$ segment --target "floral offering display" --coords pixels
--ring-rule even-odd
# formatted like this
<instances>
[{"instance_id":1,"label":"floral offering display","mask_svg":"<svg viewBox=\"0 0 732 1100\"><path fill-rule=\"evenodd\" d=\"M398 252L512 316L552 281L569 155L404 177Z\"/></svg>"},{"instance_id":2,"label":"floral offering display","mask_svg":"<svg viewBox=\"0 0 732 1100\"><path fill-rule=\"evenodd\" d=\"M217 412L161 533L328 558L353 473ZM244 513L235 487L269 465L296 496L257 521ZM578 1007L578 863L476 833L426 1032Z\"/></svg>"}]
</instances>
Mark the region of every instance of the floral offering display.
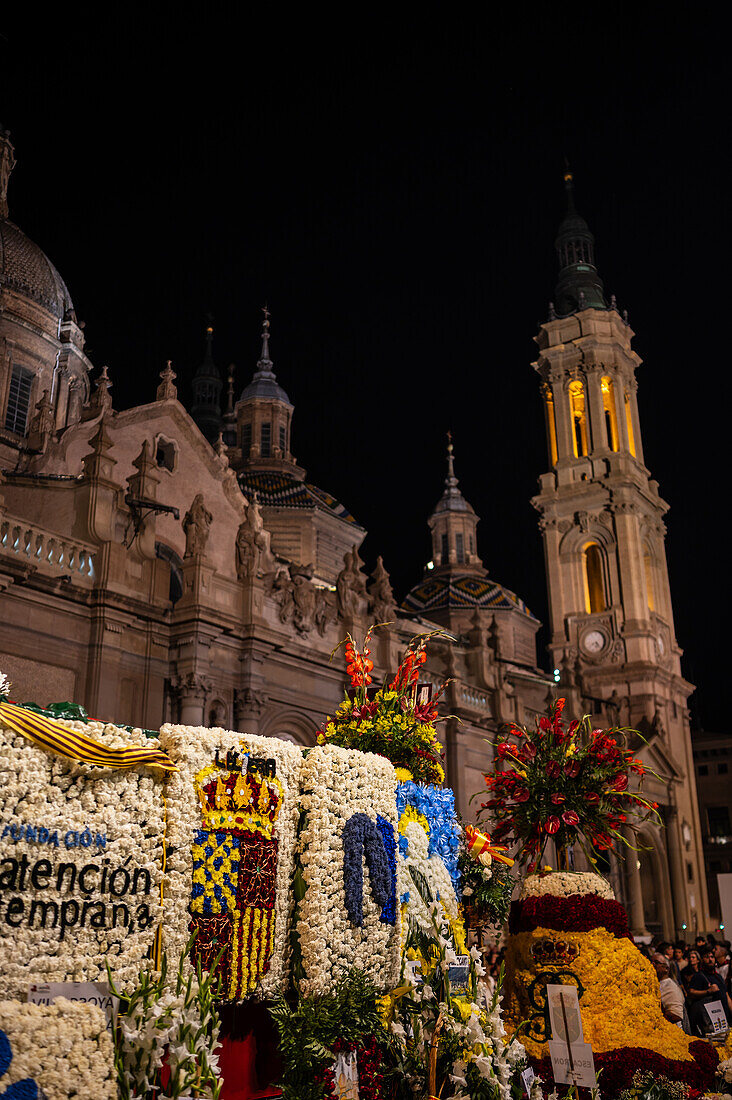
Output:
<instances>
[{"instance_id":1,"label":"floral offering display","mask_svg":"<svg viewBox=\"0 0 732 1100\"><path fill-rule=\"evenodd\" d=\"M536 730L511 725L511 737L496 744L496 767L484 778L492 797L481 806L497 824L493 830L494 841L521 844L521 858L530 872L536 869L550 840L554 841L562 864L575 844L581 847L591 864L596 863L596 854L616 851L616 846L629 844L621 829L635 827L657 813L658 805L644 798L640 790L646 767L626 744L633 731L593 729L588 717L566 723L561 719L565 701L559 698L547 714L537 720ZM639 790L630 790L631 777L636 776Z\"/></svg>"},{"instance_id":2,"label":"floral offering display","mask_svg":"<svg viewBox=\"0 0 732 1100\"><path fill-rule=\"evenodd\" d=\"M199 962L207 973L218 959L217 972L222 978L221 995L224 1000L242 1000L250 996L269 997L281 991L289 976L289 921L293 903L292 878L294 872L302 752L297 746L280 739L198 727L167 725L161 729L161 743L179 767L167 784L169 857L166 868L165 901L165 946L173 958L182 952L192 931L197 934L190 953L194 968Z\"/></svg>"},{"instance_id":3,"label":"floral offering display","mask_svg":"<svg viewBox=\"0 0 732 1100\"><path fill-rule=\"evenodd\" d=\"M0 996L24 996L30 982L105 981L107 960L121 989L134 980L141 966L153 966L153 947L162 914L161 905L165 831L164 776L160 769L143 766L123 770L80 763L34 745L28 738L0 723L0 788L4 794L0 822ZM141 730L128 731L99 722L60 721L53 727L63 732L76 731L108 750L129 750L130 746L159 749L158 741L146 738Z\"/></svg>"},{"instance_id":4,"label":"floral offering display","mask_svg":"<svg viewBox=\"0 0 732 1100\"><path fill-rule=\"evenodd\" d=\"M117 1100L113 1045L105 1014L99 1007L59 998L51 1005L24 1004L14 1001L0 1001L0 1094L10 1100L64 1100L75 1097L97 1100Z\"/></svg>"},{"instance_id":5,"label":"floral offering display","mask_svg":"<svg viewBox=\"0 0 732 1100\"><path fill-rule=\"evenodd\" d=\"M417 693L420 671L426 660L426 645L433 634L419 635L411 641L395 675L389 683L375 692L370 688L373 666L368 645L371 634L370 630L365 637L363 650L359 651L349 634L345 644L346 665L352 688L331 718L326 719L317 736L318 744L328 743L384 756L396 766L409 772L409 778L426 783L441 783L444 779L444 770L441 763L442 752L434 725L437 718L437 702L445 683L430 700L419 702Z\"/></svg>"},{"instance_id":6,"label":"floral offering display","mask_svg":"<svg viewBox=\"0 0 732 1100\"><path fill-rule=\"evenodd\" d=\"M298 854L303 891L298 907L295 925L301 969L300 991L306 996L331 995L350 971L357 970L381 993L395 986L399 973L400 951L396 903L396 773L386 758L330 745L318 745L307 753L302 769L301 820Z\"/></svg>"},{"instance_id":7,"label":"floral offering display","mask_svg":"<svg viewBox=\"0 0 732 1100\"><path fill-rule=\"evenodd\" d=\"M507 856L505 847L494 844L489 836L468 825L463 831L458 859L458 868L460 876L460 893L466 922L472 929L490 925L502 926L507 918L512 894L517 880L509 872L515 861Z\"/></svg>"},{"instance_id":8,"label":"floral offering display","mask_svg":"<svg viewBox=\"0 0 732 1100\"><path fill-rule=\"evenodd\" d=\"M518 1034L542 1076L551 1074L547 1040L551 1038L545 984L572 984L577 986L585 1039L592 1047L597 1069L602 1068L602 1096L611 1100L621 1089L629 1087L635 1070L644 1069L702 1089L711 1085L719 1058L712 1045L689 1036L665 1019L661 1011L657 976L651 963L637 949L629 933L627 915L622 905L615 901L609 884L594 873L531 874L524 882L520 899L512 904L506 960L506 992L504 1012L508 1029Z\"/></svg>"}]
</instances>

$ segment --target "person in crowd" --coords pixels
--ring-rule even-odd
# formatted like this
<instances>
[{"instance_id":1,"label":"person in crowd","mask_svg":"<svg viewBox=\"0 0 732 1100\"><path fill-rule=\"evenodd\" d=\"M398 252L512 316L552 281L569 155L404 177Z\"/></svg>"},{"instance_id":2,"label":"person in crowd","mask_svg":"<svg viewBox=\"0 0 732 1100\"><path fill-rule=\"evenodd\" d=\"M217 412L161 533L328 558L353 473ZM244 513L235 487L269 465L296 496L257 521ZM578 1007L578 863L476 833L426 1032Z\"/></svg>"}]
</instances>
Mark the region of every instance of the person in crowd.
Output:
<instances>
[{"instance_id":1,"label":"person in crowd","mask_svg":"<svg viewBox=\"0 0 732 1100\"><path fill-rule=\"evenodd\" d=\"M714 1001L720 1001L724 1009L728 1024L732 1021L732 1000L727 991L725 982L716 969L716 960L714 948L709 945L701 953L701 967L690 979L687 997L690 1021L694 1034L703 1035L709 1026L709 1019L704 1010L704 1006Z\"/></svg>"},{"instance_id":2,"label":"person in crowd","mask_svg":"<svg viewBox=\"0 0 732 1100\"><path fill-rule=\"evenodd\" d=\"M658 946L657 953L661 955L667 959L669 966L669 975L677 984L681 984L679 967L674 960L674 948L673 944L667 941L662 941Z\"/></svg>"},{"instance_id":3,"label":"person in crowd","mask_svg":"<svg viewBox=\"0 0 732 1100\"><path fill-rule=\"evenodd\" d=\"M701 956L699 952L696 948L690 948L687 954L687 959L685 967L681 971L681 979L684 990L688 993L688 989L691 979L701 968Z\"/></svg>"},{"instance_id":4,"label":"person in crowd","mask_svg":"<svg viewBox=\"0 0 732 1100\"><path fill-rule=\"evenodd\" d=\"M708 946L707 938L703 935L699 934L695 937L694 948L698 951L700 951Z\"/></svg>"},{"instance_id":5,"label":"person in crowd","mask_svg":"<svg viewBox=\"0 0 732 1100\"><path fill-rule=\"evenodd\" d=\"M715 948L716 968L729 989L729 969L730 957L728 940L717 944Z\"/></svg>"},{"instance_id":6,"label":"person in crowd","mask_svg":"<svg viewBox=\"0 0 732 1100\"><path fill-rule=\"evenodd\" d=\"M678 984L670 975L669 959L664 955L657 953L651 958L658 977L661 1006L663 1014L668 1021L680 1027L683 1027L684 1005L684 998Z\"/></svg>"},{"instance_id":7,"label":"person in crowd","mask_svg":"<svg viewBox=\"0 0 732 1100\"><path fill-rule=\"evenodd\" d=\"M687 951L686 944L682 941L677 941L674 945L674 950L673 955L674 961L680 973L685 963Z\"/></svg>"}]
</instances>

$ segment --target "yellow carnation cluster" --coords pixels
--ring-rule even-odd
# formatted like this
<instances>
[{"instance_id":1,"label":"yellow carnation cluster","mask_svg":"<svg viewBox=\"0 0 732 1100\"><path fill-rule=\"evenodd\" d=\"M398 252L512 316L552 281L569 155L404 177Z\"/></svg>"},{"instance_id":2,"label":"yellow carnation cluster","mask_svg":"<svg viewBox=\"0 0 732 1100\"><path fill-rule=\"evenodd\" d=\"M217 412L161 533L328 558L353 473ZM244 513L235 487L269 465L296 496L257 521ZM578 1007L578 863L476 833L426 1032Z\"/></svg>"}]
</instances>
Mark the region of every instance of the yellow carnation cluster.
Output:
<instances>
[{"instance_id":1,"label":"yellow carnation cluster","mask_svg":"<svg viewBox=\"0 0 732 1100\"><path fill-rule=\"evenodd\" d=\"M505 1006L506 1027L511 1031L536 1014L537 1008L530 1004L528 991L538 972L572 971L585 988L580 1003L585 1039L597 1053L630 1046L641 1047L670 1059L692 1060L688 1046L694 1039L666 1020L661 1011L658 980L654 968L629 939L615 937L603 927L587 932L559 932L555 930L537 928L530 932L516 933L510 937L506 960L506 985L508 993ZM578 949L577 957L565 964L538 963L532 956L532 947L545 940L559 941ZM548 1046L531 1038L523 1031L520 1037L529 1054L538 1058L548 1054Z\"/></svg>"}]
</instances>

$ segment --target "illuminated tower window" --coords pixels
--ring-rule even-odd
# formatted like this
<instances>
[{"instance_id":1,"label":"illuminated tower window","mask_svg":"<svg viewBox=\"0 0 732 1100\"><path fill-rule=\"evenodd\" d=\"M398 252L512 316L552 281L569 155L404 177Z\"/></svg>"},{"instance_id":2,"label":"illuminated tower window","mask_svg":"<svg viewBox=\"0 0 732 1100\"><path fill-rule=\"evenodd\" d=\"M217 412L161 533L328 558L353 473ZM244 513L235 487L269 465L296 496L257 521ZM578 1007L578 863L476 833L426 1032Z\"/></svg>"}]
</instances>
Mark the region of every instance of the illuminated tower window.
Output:
<instances>
[{"instance_id":1,"label":"illuminated tower window","mask_svg":"<svg viewBox=\"0 0 732 1100\"><path fill-rule=\"evenodd\" d=\"M603 575L603 564L601 550L597 543L592 542L585 545L583 552L583 575L586 611L590 613L603 612L606 608Z\"/></svg>"},{"instance_id":2,"label":"illuminated tower window","mask_svg":"<svg viewBox=\"0 0 732 1100\"><path fill-rule=\"evenodd\" d=\"M607 440L609 446L613 451L617 452L619 448L617 418L614 385L610 377L604 376L601 380L601 388Z\"/></svg>"},{"instance_id":3,"label":"illuminated tower window","mask_svg":"<svg viewBox=\"0 0 732 1100\"><path fill-rule=\"evenodd\" d=\"M589 450L588 441L585 394L583 384L579 381L572 381L569 386L569 394L572 429L573 448L575 457L586 456Z\"/></svg>"},{"instance_id":4,"label":"illuminated tower window","mask_svg":"<svg viewBox=\"0 0 732 1100\"><path fill-rule=\"evenodd\" d=\"M631 411L630 396L626 389L624 397L625 414L626 420L629 444L630 451L633 456L636 457L636 452Z\"/></svg>"},{"instance_id":5,"label":"illuminated tower window","mask_svg":"<svg viewBox=\"0 0 732 1100\"><path fill-rule=\"evenodd\" d=\"M646 585L647 599L648 608L651 612L655 610L654 589L654 565L653 558L649 550L645 548L644 557L644 569Z\"/></svg>"},{"instance_id":6,"label":"illuminated tower window","mask_svg":"<svg viewBox=\"0 0 732 1100\"><path fill-rule=\"evenodd\" d=\"M549 385L545 385L544 390L546 418L550 452L550 458L552 465L556 465L558 456L557 447L557 440L555 410L552 390Z\"/></svg>"}]
</instances>

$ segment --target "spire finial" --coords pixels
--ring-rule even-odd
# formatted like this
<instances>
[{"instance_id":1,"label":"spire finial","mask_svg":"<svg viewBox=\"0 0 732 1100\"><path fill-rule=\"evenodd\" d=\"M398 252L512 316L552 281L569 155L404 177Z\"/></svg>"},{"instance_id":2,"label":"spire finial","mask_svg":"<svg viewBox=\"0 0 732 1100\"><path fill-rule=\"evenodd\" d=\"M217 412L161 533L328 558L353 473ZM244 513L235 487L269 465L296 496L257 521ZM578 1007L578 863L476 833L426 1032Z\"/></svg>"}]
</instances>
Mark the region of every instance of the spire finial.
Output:
<instances>
[{"instance_id":1,"label":"spire finial","mask_svg":"<svg viewBox=\"0 0 732 1100\"><path fill-rule=\"evenodd\" d=\"M0 218L7 218L9 212L7 198L7 193L10 176L16 163L14 152L14 147L10 139L10 132L0 124Z\"/></svg>"},{"instance_id":2,"label":"spire finial","mask_svg":"<svg viewBox=\"0 0 732 1100\"><path fill-rule=\"evenodd\" d=\"M565 156L564 161L564 167L563 176L567 201L567 214L575 213L574 191L573 174L570 168L567 158Z\"/></svg>"},{"instance_id":3,"label":"spire finial","mask_svg":"<svg viewBox=\"0 0 732 1100\"><path fill-rule=\"evenodd\" d=\"M266 303L262 309L263 317L262 342L262 346L260 358L260 364L268 364L271 368L271 362L269 350L270 324L270 312Z\"/></svg>"},{"instance_id":4,"label":"spire finial","mask_svg":"<svg viewBox=\"0 0 732 1100\"><path fill-rule=\"evenodd\" d=\"M233 415L234 411L234 380L235 364L231 363L228 368L227 383L227 402L226 415L229 416Z\"/></svg>"},{"instance_id":5,"label":"spire finial","mask_svg":"<svg viewBox=\"0 0 732 1100\"><path fill-rule=\"evenodd\" d=\"M452 434L451 430L448 430L447 435L448 442L447 451L448 475L446 481L446 485L451 486L457 486L457 480L454 471L454 449L452 439Z\"/></svg>"}]
</instances>

